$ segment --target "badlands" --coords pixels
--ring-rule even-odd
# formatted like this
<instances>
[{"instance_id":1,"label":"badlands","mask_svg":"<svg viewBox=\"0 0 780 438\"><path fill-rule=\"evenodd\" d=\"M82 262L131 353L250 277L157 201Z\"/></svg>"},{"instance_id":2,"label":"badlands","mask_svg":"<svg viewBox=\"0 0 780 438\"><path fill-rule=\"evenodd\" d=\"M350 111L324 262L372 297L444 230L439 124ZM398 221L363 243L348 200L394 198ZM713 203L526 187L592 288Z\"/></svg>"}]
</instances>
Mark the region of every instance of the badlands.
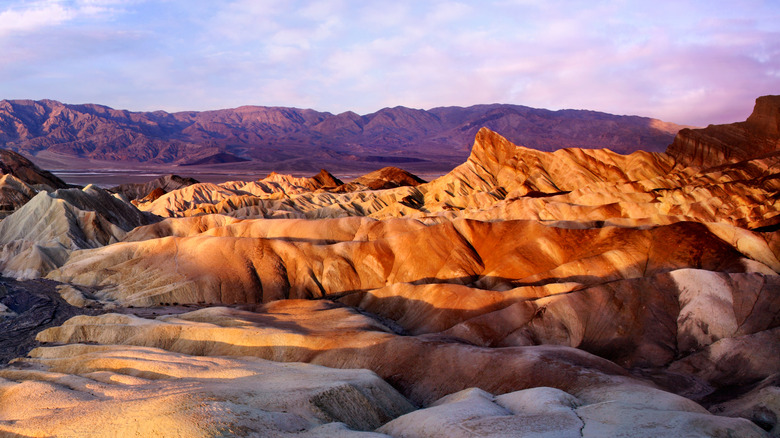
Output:
<instances>
[{"instance_id":1,"label":"badlands","mask_svg":"<svg viewBox=\"0 0 780 438\"><path fill-rule=\"evenodd\" d=\"M780 96L763 96L746 122L681 130L665 153L637 152L625 156L606 150L568 148L549 153L514 145L495 132L481 128L466 162L428 184L398 168L386 168L345 184L325 171L309 179L273 174L261 180L211 184L175 177L109 191L95 186L74 189L12 152L2 152L0 191L5 218L0 222L0 346L0 436L175 436L610 437L780 437Z\"/></svg>"}]
</instances>

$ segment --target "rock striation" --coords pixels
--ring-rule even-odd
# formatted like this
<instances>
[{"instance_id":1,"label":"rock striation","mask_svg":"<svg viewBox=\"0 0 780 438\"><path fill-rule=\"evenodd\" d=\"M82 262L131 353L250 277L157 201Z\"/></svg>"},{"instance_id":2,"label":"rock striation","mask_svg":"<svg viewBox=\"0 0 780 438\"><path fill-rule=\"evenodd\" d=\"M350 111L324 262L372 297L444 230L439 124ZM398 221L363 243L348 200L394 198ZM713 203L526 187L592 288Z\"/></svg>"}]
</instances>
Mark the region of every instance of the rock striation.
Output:
<instances>
[{"instance_id":1,"label":"rock striation","mask_svg":"<svg viewBox=\"0 0 780 438\"><path fill-rule=\"evenodd\" d=\"M697 268L721 272L775 274L768 265L748 257L699 224L681 223L644 230L626 228L572 229L541 225L526 221L507 221L496 223L462 220L421 227L417 221L396 222L393 234L371 238L368 228L376 224L365 223L353 233L362 240L336 241L352 232L339 235L336 230L352 228L361 221L334 219L316 228L285 235L283 222L279 223L276 237L262 237L264 228L246 221L194 235L128 242L78 252L48 277L60 281L101 288L106 296L129 305L149 305L164 302L255 303L287 298L308 298L338 296L351 292L377 288L394 283L444 283L473 285L482 289L502 291L524 286L541 286L552 283L571 282L585 286L623 279L644 277L683 268ZM766 256L765 262L780 269L780 263L766 244L756 238L756 252ZM287 229L304 228L307 224L293 220ZM514 241L513 236L523 236L525 244Z\"/></svg>"},{"instance_id":2,"label":"rock striation","mask_svg":"<svg viewBox=\"0 0 780 438\"><path fill-rule=\"evenodd\" d=\"M713 436L733 434L748 437L762 437L764 431L743 419L712 416L701 408L680 399L675 400L665 394L645 388L628 385L615 385L597 388L610 396L586 402L580 398L553 388L541 387L517 391L496 396L475 388L465 390L446 396L427 407L402 416L381 427L378 431L396 437L431 436L466 437L481 436L601 437L614 436L650 437L692 435Z\"/></svg>"},{"instance_id":3,"label":"rock striation","mask_svg":"<svg viewBox=\"0 0 780 438\"><path fill-rule=\"evenodd\" d=\"M405 186L418 186L426 182L415 175L396 167L385 167L376 171L366 174L343 186L337 187L335 191L346 192L360 190L382 190Z\"/></svg>"},{"instance_id":4,"label":"rock striation","mask_svg":"<svg viewBox=\"0 0 780 438\"><path fill-rule=\"evenodd\" d=\"M481 220L526 220L568 222L577 227L592 226L596 223L627 227L648 226L685 221L726 224L748 229L759 229L772 226L780 221L776 195L780 189L780 179L773 177L780 156L763 156L743 163L725 164L716 168L681 167L668 155L639 152L625 156L602 150L563 150L547 153L515 146L496 133L483 129L476 138L473 151L467 162L445 175L429 183L383 190L366 190L348 192L346 187L320 192L291 177L272 176L264 180L248 183L200 184L166 194L155 200L138 204L140 209L165 217L182 217L209 214L222 214L240 218L305 218L310 219L351 216L369 216L375 218L409 217L425 221L436 221L469 218Z\"/></svg>"},{"instance_id":5,"label":"rock striation","mask_svg":"<svg viewBox=\"0 0 780 438\"><path fill-rule=\"evenodd\" d=\"M175 353L155 348L93 345L68 345L35 349L23 363L24 367L0 370L0 397L4 402L0 430L5 434L67 436L186 436L191 437L256 435L269 436L381 436L357 432L374 429L389 420L414 409L413 405L375 374L364 370L339 370L306 364L287 364L252 358L200 357Z\"/></svg>"},{"instance_id":6,"label":"rock striation","mask_svg":"<svg viewBox=\"0 0 780 438\"><path fill-rule=\"evenodd\" d=\"M63 264L72 250L98 247L119 241L132 229L152 222L156 219L138 210L130 204L97 187L90 185L83 189L62 189L52 192L40 192L15 212L0 222L0 265L3 275L18 278L36 278Z\"/></svg>"},{"instance_id":7,"label":"rock striation","mask_svg":"<svg viewBox=\"0 0 780 438\"><path fill-rule=\"evenodd\" d=\"M67 187L66 183L51 173L41 169L25 157L9 150L0 149L0 219L4 218L33 198L38 191L49 191Z\"/></svg>"},{"instance_id":8,"label":"rock striation","mask_svg":"<svg viewBox=\"0 0 780 438\"><path fill-rule=\"evenodd\" d=\"M228 373L241 373L230 380L238 384L248 365L234 372L235 362L225 357L236 357L248 363L247 356L283 361L303 361L326 366L373 369L412 401L428 408L401 416L404 406L390 410L378 432L395 436L460 436L461 425L475 434L518 433L529 428L555 436L587 429L589 437L637 433L641 436L672 436L686 433L766 437L762 429L746 419L714 416L692 401L631 378L610 362L569 347L533 346L497 349L481 348L434 337L398 336L388 327L366 315L325 302L287 300L274 302L252 313L217 307L153 320L115 314L73 318L61 327L49 329L38 335L42 342L68 343L66 347L53 347L34 350L31 358L18 361L7 371L0 371L0 379L29 378L25 368L47 366L49 371L79 372L88 363L89 369L126 374L128 369L136 369L134 377L149 379L161 375L192 379L193 371L182 374L173 368L196 361L220 365L220 372L198 365L195 377L204 373L213 379ZM243 407L232 406L217 417L230 424ZM153 350L153 345L167 345L167 351ZM192 359L191 353L209 357ZM47 376L32 375L37 381ZM105 351L111 356L100 360ZM490 392L504 394L495 398ZM95 373L85 375L95 380ZM264 425L260 419L254 427Z\"/></svg>"},{"instance_id":9,"label":"rock striation","mask_svg":"<svg viewBox=\"0 0 780 438\"><path fill-rule=\"evenodd\" d=\"M736 123L728 125L711 125L703 129L684 129L679 132L674 141L665 152L682 165L687 166L712 167L754 159L767 154L776 153L780 145L780 96L763 96L756 99L755 109L745 122Z\"/></svg>"},{"instance_id":10,"label":"rock striation","mask_svg":"<svg viewBox=\"0 0 780 438\"><path fill-rule=\"evenodd\" d=\"M68 187L66 183L48 171L41 169L25 157L15 152L4 149L0 149L0 174L5 175L11 175L17 179L32 186L40 186L50 190L64 188Z\"/></svg>"}]
</instances>

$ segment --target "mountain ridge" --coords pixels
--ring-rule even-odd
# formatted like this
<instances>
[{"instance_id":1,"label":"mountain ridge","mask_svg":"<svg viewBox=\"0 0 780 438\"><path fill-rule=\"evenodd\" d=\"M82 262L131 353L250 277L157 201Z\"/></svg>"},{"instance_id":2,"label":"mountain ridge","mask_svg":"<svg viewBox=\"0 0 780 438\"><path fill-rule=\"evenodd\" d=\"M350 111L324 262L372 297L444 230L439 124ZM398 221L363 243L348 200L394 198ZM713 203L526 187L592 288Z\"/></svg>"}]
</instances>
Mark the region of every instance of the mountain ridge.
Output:
<instances>
[{"instance_id":1,"label":"mountain ridge","mask_svg":"<svg viewBox=\"0 0 780 438\"><path fill-rule=\"evenodd\" d=\"M426 110L397 106L362 115L349 111L338 114L288 107L243 106L231 109L172 112L136 112L116 109L96 104L67 104L52 100L2 100L0 104L0 146L34 158L43 152L60 156L129 163L186 164L225 154L248 160L277 163L298 159L366 161L401 162L411 159L457 164L468 156L471 141L478 130L484 126L501 133L514 143L541 150L550 151L568 147L607 148L626 153L636 150L662 151L671 143L677 131L684 127L641 116L620 116L588 110L547 110L507 104L490 104L465 107L438 107Z\"/></svg>"}]
</instances>

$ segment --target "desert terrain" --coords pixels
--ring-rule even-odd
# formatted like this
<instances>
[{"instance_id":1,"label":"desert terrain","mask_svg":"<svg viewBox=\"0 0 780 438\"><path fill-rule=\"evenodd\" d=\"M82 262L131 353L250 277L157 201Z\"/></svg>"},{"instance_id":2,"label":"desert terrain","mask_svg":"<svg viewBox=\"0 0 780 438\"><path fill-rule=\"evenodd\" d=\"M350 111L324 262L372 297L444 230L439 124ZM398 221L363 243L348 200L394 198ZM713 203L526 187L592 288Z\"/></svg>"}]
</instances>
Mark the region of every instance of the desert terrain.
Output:
<instances>
[{"instance_id":1,"label":"desert terrain","mask_svg":"<svg viewBox=\"0 0 780 438\"><path fill-rule=\"evenodd\" d=\"M0 151L0 273L0 436L173 436L610 437L780 437L780 96L762 96L745 122L696 128L663 125L674 132L664 149L654 146L624 154L609 149L621 136L594 138L588 148L561 141L561 149L538 150L501 132L523 108L448 108L425 114L396 108L365 117L249 108L234 112L156 114L116 113L98 106L69 107L57 102L3 102L0 109L16 115L3 118L13 150ZM349 179L327 171L290 175L281 166L264 178L209 181L183 171L177 176L73 187L49 171L59 155L101 161L117 153L104 147L121 127L131 155L117 158L152 165L235 166L239 176L254 169L241 158L249 149L225 144L194 148L192 139L218 127L224 138L246 134L240 122L261 113L264 118L290 116L285 140L300 147L324 131L353 141L340 149L322 140L311 163L353 162L393 164ZM448 136L470 135L471 147L458 164L429 177L415 174L432 155L409 149L415 141L438 154L431 124L441 125ZM409 161L389 150L369 156L370 142L387 134L388 126L406 134ZM659 121L632 120L617 131L634 136L636 125L660 127ZM617 122L583 112L575 128L601 118L606 131ZM263 155L285 145L269 143Z\"/></svg>"}]
</instances>

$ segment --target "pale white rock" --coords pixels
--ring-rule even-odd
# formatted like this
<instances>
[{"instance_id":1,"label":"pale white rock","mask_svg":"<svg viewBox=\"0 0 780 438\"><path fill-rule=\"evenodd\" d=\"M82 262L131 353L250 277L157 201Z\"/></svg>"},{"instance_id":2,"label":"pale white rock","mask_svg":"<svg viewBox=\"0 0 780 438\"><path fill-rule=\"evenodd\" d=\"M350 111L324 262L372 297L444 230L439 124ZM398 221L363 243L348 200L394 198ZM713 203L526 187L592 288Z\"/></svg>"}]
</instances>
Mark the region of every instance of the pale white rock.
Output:
<instances>
[{"instance_id":1,"label":"pale white rock","mask_svg":"<svg viewBox=\"0 0 780 438\"><path fill-rule=\"evenodd\" d=\"M377 436L368 432L397 416L411 411L413 407L405 398L372 372L365 370L337 370L309 364L273 362L255 358L198 357L179 354L153 348L72 344L59 347L39 348L31 352L29 359L17 360L11 367L0 370L0 435L59 436L180 436L184 437L231 436L340 436Z\"/></svg>"},{"instance_id":2,"label":"pale white rock","mask_svg":"<svg viewBox=\"0 0 780 438\"><path fill-rule=\"evenodd\" d=\"M721 416L738 417L749 419L763 428L773 437L780 436L780 387L771 384L766 386L762 385L742 396L732 400L711 407L709 411Z\"/></svg>"},{"instance_id":3,"label":"pale white rock","mask_svg":"<svg viewBox=\"0 0 780 438\"><path fill-rule=\"evenodd\" d=\"M699 437L731 436L745 438L766 438L764 431L748 420L740 418L719 417L708 413L698 413L670 410L662 405L641 409L611 401L584 406L575 411L585 424L581 437L608 437L657 438L663 437L674 438L686 436Z\"/></svg>"},{"instance_id":4,"label":"pale white rock","mask_svg":"<svg viewBox=\"0 0 780 438\"><path fill-rule=\"evenodd\" d=\"M682 351L689 351L711 344L719 339L732 336L738 330L738 324L733 309L734 305L732 293L733 289L728 282L728 275L724 274L700 270L686 269L674 271L670 275L678 286L679 291L680 312L677 319L678 331L678 348Z\"/></svg>"},{"instance_id":5,"label":"pale white rock","mask_svg":"<svg viewBox=\"0 0 780 438\"><path fill-rule=\"evenodd\" d=\"M14 312L5 305L1 303L0 304L0 321L1 321L5 318L16 316L16 313Z\"/></svg>"},{"instance_id":6,"label":"pale white rock","mask_svg":"<svg viewBox=\"0 0 780 438\"><path fill-rule=\"evenodd\" d=\"M684 357L670 364L668 368L671 372L692 376L719 386L744 385L765 379L780 372L780 327L769 329L747 335L722 339L694 353Z\"/></svg>"},{"instance_id":7,"label":"pale white rock","mask_svg":"<svg viewBox=\"0 0 780 438\"><path fill-rule=\"evenodd\" d=\"M83 189L62 189L52 192L41 192L0 223L0 270L3 275L24 279L40 277L64 264L72 250L94 248L120 241L132 228L149 223L150 218L128 203L95 186L88 186Z\"/></svg>"},{"instance_id":8,"label":"pale white rock","mask_svg":"<svg viewBox=\"0 0 780 438\"><path fill-rule=\"evenodd\" d=\"M765 437L764 431L745 419L717 417L693 402L648 386L627 384L621 385L593 385L586 389L577 397L557 389L540 387L513 392L495 397L484 391L472 388L444 397L428 407L400 417L381 427L378 431L396 437L471 437L480 436L503 437L647 437L718 436Z\"/></svg>"}]
</instances>

